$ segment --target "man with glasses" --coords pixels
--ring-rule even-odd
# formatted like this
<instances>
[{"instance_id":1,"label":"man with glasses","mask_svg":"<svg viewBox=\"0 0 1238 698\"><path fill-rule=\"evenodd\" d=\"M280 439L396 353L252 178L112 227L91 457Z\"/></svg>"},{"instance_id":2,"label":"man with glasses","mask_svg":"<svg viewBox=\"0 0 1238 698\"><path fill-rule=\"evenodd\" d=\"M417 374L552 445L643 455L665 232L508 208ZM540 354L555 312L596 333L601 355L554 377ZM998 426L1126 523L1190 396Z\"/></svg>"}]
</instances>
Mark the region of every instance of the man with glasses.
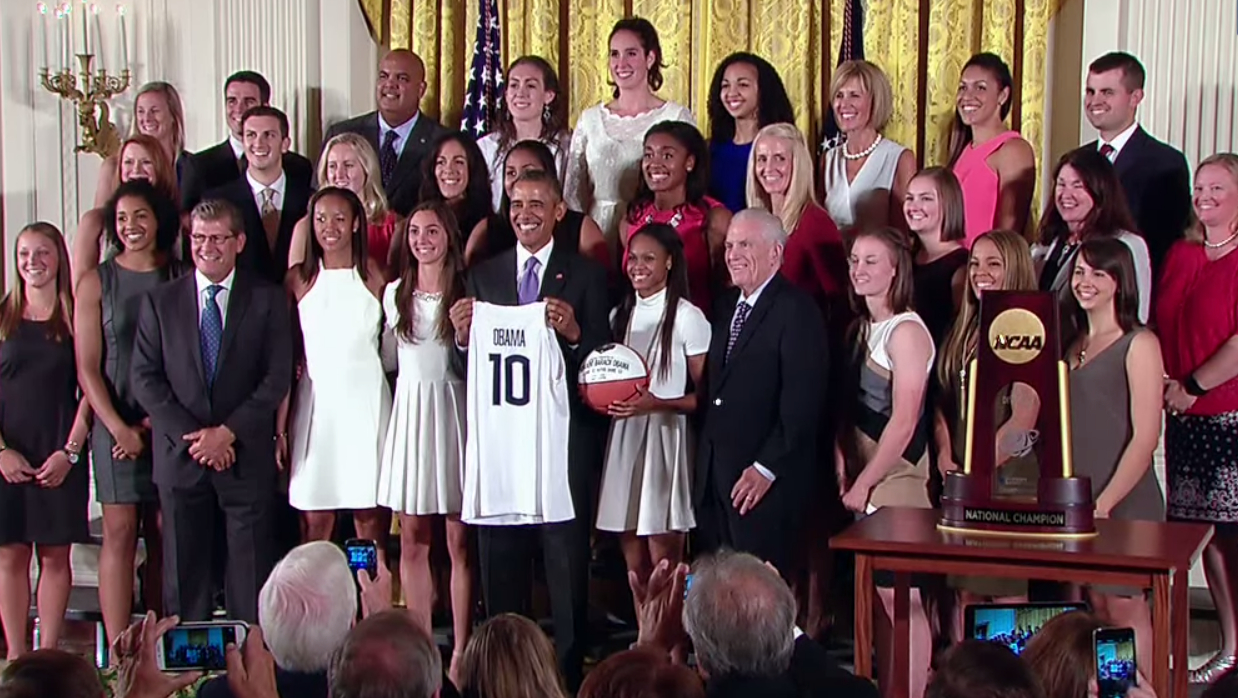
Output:
<instances>
[{"instance_id":1,"label":"man with glasses","mask_svg":"<svg viewBox=\"0 0 1238 698\"><path fill-rule=\"evenodd\" d=\"M292 372L291 328L287 299L281 287L265 281L256 273L235 264L247 241L239 209L223 200L206 200L193 209L190 237L195 272L155 289L142 299L131 369L134 393L151 420L154 480L159 492L163 519L165 612L187 621L209 620L213 609L212 541L218 517L223 518L227 549L225 577L228 617L256 623L258 593L275 561L272 513L277 475L275 459L275 413L289 389Z\"/></svg>"}]
</instances>

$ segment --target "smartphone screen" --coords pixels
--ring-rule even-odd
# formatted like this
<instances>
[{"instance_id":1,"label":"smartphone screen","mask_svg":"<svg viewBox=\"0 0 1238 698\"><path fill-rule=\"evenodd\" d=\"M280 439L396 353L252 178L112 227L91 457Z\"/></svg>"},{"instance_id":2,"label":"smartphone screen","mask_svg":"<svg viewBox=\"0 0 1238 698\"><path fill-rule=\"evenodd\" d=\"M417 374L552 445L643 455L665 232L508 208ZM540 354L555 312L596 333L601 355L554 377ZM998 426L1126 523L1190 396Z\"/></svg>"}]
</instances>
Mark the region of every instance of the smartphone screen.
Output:
<instances>
[{"instance_id":1,"label":"smartphone screen","mask_svg":"<svg viewBox=\"0 0 1238 698\"><path fill-rule=\"evenodd\" d=\"M1048 621L1059 614L1085 608L1084 604L1056 604L1029 603L1025 604L969 604L965 610L965 631L967 637L1006 645L1017 654L1021 654L1033 635Z\"/></svg>"},{"instance_id":2,"label":"smartphone screen","mask_svg":"<svg viewBox=\"0 0 1238 698\"><path fill-rule=\"evenodd\" d=\"M1135 639L1133 630L1129 628L1099 629L1094 632L1094 640L1098 685L1098 698L1125 698L1128 689L1137 683Z\"/></svg>"},{"instance_id":3,"label":"smartphone screen","mask_svg":"<svg viewBox=\"0 0 1238 698\"><path fill-rule=\"evenodd\" d=\"M369 573L372 579L376 574L378 561L376 544L372 541L361 539L351 539L345 543L345 551L350 568L355 576L359 570L364 569Z\"/></svg>"},{"instance_id":4,"label":"smartphone screen","mask_svg":"<svg viewBox=\"0 0 1238 698\"><path fill-rule=\"evenodd\" d=\"M693 573L689 573L685 575L684 594L684 599L686 599L691 588L693 580Z\"/></svg>"},{"instance_id":5,"label":"smartphone screen","mask_svg":"<svg viewBox=\"0 0 1238 698\"><path fill-rule=\"evenodd\" d=\"M169 630L162 638L163 656L163 669L170 671L219 671L226 669L225 651L228 644L239 644L244 637L238 638L238 627L243 627L234 622L223 624L181 625Z\"/></svg>"}]
</instances>

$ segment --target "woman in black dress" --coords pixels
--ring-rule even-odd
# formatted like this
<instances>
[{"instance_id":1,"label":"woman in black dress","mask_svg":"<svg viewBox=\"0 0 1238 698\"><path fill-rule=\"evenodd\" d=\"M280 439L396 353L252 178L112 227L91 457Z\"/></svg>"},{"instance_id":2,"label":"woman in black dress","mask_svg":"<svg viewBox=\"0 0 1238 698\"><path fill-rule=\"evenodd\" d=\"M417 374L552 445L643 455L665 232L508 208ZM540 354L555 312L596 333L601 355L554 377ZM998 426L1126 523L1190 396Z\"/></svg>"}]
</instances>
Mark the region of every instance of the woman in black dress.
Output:
<instances>
[{"instance_id":1,"label":"woman in black dress","mask_svg":"<svg viewBox=\"0 0 1238 698\"><path fill-rule=\"evenodd\" d=\"M96 418L89 437L98 503L102 504L103 542L99 562L99 598L108 640L113 642L128 625L132 608L134 564L139 527L143 530L147 555L145 585L147 609L160 610L161 543L158 528L158 494L153 483L148 420L130 389L129 370L141 298L150 290L185 271L186 265L171 258L180 229L176 204L145 180L122 183L104 209L103 225L109 246L121 251L84 275L76 288L75 339L81 384Z\"/></svg>"},{"instance_id":2,"label":"woman in black dress","mask_svg":"<svg viewBox=\"0 0 1238 698\"><path fill-rule=\"evenodd\" d=\"M32 553L37 551L39 567L38 606L42 647L53 648L58 644L71 585L70 544L87 538L88 470L81 452L88 428L89 406L78 394L72 331L72 299L67 249L60 231L48 223L34 223L21 230L16 241L16 264L19 273L16 285L0 302L0 542L0 610L9 660L27 650L26 626L31 592L28 576Z\"/></svg>"}]
</instances>

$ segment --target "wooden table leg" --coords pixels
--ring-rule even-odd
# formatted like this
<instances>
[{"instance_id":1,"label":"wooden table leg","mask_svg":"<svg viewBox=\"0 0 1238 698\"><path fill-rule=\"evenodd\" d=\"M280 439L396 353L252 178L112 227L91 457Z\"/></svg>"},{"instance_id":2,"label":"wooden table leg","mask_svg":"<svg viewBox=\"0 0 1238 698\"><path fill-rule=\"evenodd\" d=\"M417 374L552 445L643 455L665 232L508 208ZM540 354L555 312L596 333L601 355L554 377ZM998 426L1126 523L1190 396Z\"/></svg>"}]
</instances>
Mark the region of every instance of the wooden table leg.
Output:
<instances>
[{"instance_id":1,"label":"wooden table leg","mask_svg":"<svg viewBox=\"0 0 1238 698\"><path fill-rule=\"evenodd\" d=\"M1153 636L1152 641L1153 666L1149 677L1158 696L1180 695L1169 691L1170 682L1169 671L1170 641L1170 580L1169 573L1153 575L1152 632ZM1177 613L1178 609L1174 607L1173 612Z\"/></svg>"},{"instance_id":2,"label":"wooden table leg","mask_svg":"<svg viewBox=\"0 0 1238 698\"><path fill-rule=\"evenodd\" d=\"M1172 635L1171 655L1173 668L1172 681L1166 681L1165 685L1173 686L1173 690L1165 695L1186 696L1189 690L1189 637L1190 615L1189 592L1189 568L1184 567L1174 571L1172 585L1171 613L1176 621L1169 624Z\"/></svg>"},{"instance_id":3,"label":"wooden table leg","mask_svg":"<svg viewBox=\"0 0 1238 698\"><path fill-rule=\"evenodd\" d=\"M872 563L871 556L858 552L855 556L854 595L854 660L856 676L872 679L873 675L872 667L873 645L873 602Z\"/></svg>"},{"instance_id":4,"label":"wooden table leg","mask_svg":"<svg viewBox=\"0 0 1238 698\"><path fill-rule=\"evenodd\" d=\"M893 650L892 654L894 681L894 695L904 698L911 696L911 657L910 644L911 640L910 621L910 574L905 572L897 572L894 579L893 628Z\"/></svg>"}]
</instances>

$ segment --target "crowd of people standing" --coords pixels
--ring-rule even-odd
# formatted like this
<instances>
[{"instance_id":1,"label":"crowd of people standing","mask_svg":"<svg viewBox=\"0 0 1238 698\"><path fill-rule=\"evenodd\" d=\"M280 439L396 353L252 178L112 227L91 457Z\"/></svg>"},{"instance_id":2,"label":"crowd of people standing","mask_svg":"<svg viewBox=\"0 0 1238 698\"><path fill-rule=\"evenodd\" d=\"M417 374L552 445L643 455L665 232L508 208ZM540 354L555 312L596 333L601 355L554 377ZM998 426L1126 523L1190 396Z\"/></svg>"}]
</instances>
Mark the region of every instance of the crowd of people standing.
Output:
<instances>
[{"instance_id":1,"label":"crowd of people standing","mask_svg":"<svg viewBox=\"0 0 1238 698\"><path fill-rule=\"evenodd\" d=\"M665 60L655 27L628 17L610 32L611 100L586 109L569 132L558 76L536 55L512 60L494 132L479 140L444 128L420 109L426 68L412 51L392 50L378 63L376 110L330 127L317 166L290 150L289 124L261 74L239 71L224 84L228 139L195 155L183 151L185 111L172 85L152 82L138 91L132 134L104 166L95 201L69 244L54 225L33 222L16 237L17 280L0 305L0 609L10 659L25 652L30 557L39 559L38 609L44 647L57 644L70 584L68 545L86 539L89 462L104 515L99 595L109 639L122 634L132 609L134 556L140 535L148 553L145 605L192 621L210 617L221 585L229 617L257 622L259 591L283 553L302 542L333 539L344 517L359 537L377 541L383 566L392 516L399 518L399 574L410 615L428 628L436 589L430 563L436 519L445 519L455 674L471 633L477 595L488 614L530 613L533 558L542 549L560 671L576 689L587 647L590 544L595 531L617 534L626 569L638 581L696 555L730 547L769 561L800 593L810 636L822 631L822 596L831 571L824 540L850 519L884 506L932 507L942 474L961 466L968 368L977 348L979 307L987 291L1040 290L1057 294L1072 391L1076 462L1091 477L1097 517L1208 522L1217 528L1205 562L1222 629L1222 650L1192 677L1208 683L1238 662L1238 254L1238 155L1216 153L1191 170L1181 153L1139 127L1145 72L1134 56L1111 52L1089 65L1084 111L1100 138L1061 156L1051 174L1049 200L1033 231L1034 149L1006 123L1015 94L1010 69L996 54L976 54L961 70L948 159L918 171L915 152L881 135L894 112L890 78L867 60L842 63L829 86L840 136L815 161L777 71L758 55L735 53L716 69L709 99L710 134L700 132L689 109L658 97ZM493 306L537 306L562 377L524 388L538 428L557 420L568 443L563 455L519 455L530 433L515 431L474 458L474 406L485 371L473 345ZM627 343L648 362L651 386L599 415L580 400L575 373L590 351L609 342ZM1011 473L1028 464L1040 403L1016 385L1004 401L996 458ZM1141 654L1153 645L1144 592L1094 587L1087 594L1104 621L1137 628ZM913 597L913 665L881 672L910 671L916 696L925 691L934 626L919 590ZM1163 424L1167 477L1164 493L1151 470ZM962 579L962 599L1027 594L986 589ZM523 477L552 483L526 494Z\"/></svg>"}]
</instances>

